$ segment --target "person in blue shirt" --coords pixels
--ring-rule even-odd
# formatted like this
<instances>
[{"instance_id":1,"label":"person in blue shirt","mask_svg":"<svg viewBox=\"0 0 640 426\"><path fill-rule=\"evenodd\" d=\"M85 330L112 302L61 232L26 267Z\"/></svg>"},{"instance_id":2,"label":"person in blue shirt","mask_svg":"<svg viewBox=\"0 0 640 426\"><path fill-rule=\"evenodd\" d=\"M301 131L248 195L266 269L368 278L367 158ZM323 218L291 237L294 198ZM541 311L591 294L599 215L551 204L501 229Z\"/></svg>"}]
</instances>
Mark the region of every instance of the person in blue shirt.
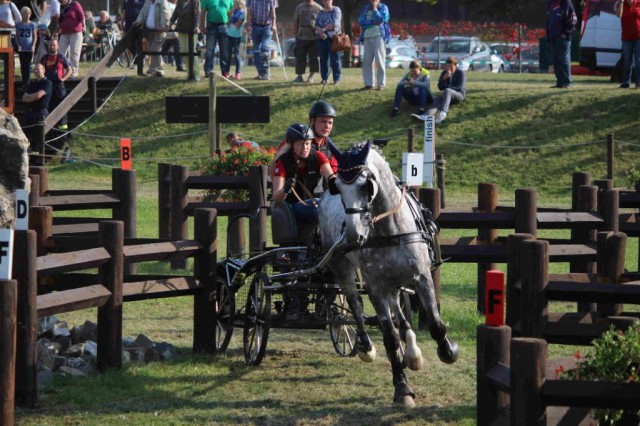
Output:
<instances>
[{"instance_id":1,"label":"person in blue shirt","mask_svg":"<svg viewBox=\"0 0 640 426\"><path fill-rule=\"evenodd\" d=\"M227 37L228 46L227 73L230 72L232 60L235 62L235 79L241 79L241 67L242 63L241 52L241 45L243 33L246 21L246 9L244 0L235 0L231 14Z\"/></svg>"},{"instance_id":2,"label":"person in blue shirt","mask_svg":"<svg viewBox=\"0 0 640 426\"><path fill-rule=\"evenodd\" d=\"M16 36L22 77L23 87L25 88L29 85L31 70L31 64L33 57L37 40L37 26L35 22L30 21L31 11L30 7L24 6L20 11L22 20L16 23Z\"/></svg>"},{"instance_id":3,"label":"person in blue shirt","mask_svg":"<svg viewBox=\"0 0 640 426\"><path fill-rule=\"evenodd\" d=\"M577 18L574 7L571 0L548 0L547 5L547 23L546 27L547 39L551 47L552 53L554 72L556 79L556 84L551 88L569 88L572 82L571 75L571 60L570 56L571 44L571 39L577 22Z\"/></svg>"},{"instance_id":4,"label":"person in blue shirt","mask_svg":"<svg viewBox=\"0 0 640 426\"><path fill-rule=\"evenodd\" d=\"M369 90L373 89L373 63L375 58L376 66L376 72L377 90L384 90L386 82L385 62L386 48L385 43L389 40L390 32L389 21L390 17L388 7L379 0L369 0L360 13L358 18L359 24L362 28L361 39L364 43L364 54L362 62L362 73L365 86L361 90Z\"/></svg>"}]
</instances>

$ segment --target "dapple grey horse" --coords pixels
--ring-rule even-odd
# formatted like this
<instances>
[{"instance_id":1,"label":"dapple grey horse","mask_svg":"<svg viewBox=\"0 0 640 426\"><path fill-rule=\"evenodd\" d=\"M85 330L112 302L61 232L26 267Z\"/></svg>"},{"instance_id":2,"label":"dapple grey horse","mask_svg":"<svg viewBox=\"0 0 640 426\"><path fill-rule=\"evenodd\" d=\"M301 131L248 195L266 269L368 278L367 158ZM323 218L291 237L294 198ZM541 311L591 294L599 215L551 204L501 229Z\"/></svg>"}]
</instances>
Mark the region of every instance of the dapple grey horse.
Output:
<instances>
[{"instance_id":1,"label":"dapple grey horse","mask_svg":"<svg viewBox=\"0 0 640 426\"><path fill-rule=\"evenodd\" d=\"M421 206L413 197L409 197L392 173L388 164L380 154L368 142L353 147L343 153L329 143L332 154L338 159L338 176L330 183L332 195L327 190L320 200L318 213L322 244L325 251L345 233L346 254L332 257L329 265L346 297L357 324L356 345L359 357L365 361L373 361L377 353L364 327L362 301L355 287L355 269L359 268L364 279L366 291L379 319L385 347L392 369L394 388L394 403L410 406L414 405L415 393L403 372L404 364L415 371L423 367L422 353L416 343L416 337L400 308L398 297L399 287L405 287L414 290L427 314L430 333L438 345L437 353L442 362L455 363L459 353L458 345L447 338L446 327L439 316L431 270L432 263L425 220L421 214ZM406 346L402 360L401 338ZM399 324L399 331L394 323L393 316Z\"/></svg>"}]
</instances>

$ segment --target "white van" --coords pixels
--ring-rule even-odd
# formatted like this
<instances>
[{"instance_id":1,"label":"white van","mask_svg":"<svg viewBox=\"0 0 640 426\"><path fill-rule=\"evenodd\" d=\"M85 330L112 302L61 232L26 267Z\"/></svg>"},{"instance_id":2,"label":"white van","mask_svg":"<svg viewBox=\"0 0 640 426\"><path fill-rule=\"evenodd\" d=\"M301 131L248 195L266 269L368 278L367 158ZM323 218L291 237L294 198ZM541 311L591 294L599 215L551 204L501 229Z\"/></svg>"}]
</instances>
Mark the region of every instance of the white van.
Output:
<instances>
[{"instance_id":1,"label":"white van","mask_svg":"<svg viewBox=\"0 0 640 426\"><path fill-rule=\"evenodd\" d=\"M616 0L588 0L585 6L587 18L582 24L582 33L580 47L580 65L588 68L592 70L601 69L613 69L621 56L621 28L620 19L616 16L613 8Z\"/></svg>"}]
</instances>

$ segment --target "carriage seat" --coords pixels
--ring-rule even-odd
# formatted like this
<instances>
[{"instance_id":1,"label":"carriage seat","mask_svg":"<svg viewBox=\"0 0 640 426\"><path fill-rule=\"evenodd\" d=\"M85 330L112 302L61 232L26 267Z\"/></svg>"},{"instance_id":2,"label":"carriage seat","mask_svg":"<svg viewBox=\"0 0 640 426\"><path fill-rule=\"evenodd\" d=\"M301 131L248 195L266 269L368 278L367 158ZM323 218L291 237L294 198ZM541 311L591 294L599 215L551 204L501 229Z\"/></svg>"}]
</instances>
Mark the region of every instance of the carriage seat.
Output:
<instances>
[{"instance_id":1,"label":"carriage seat","mask_svg":"<svg viewBox=\"0 0 640 426\"><path fill-rule=\"evenodd\" d=\"M283 245L300 244L306 244L312 241L315 225L310 223L297 223L293 208L288 202L280 202L275 204L271 215L272 235L273 244Z\"/></svg>"}]
</instances>

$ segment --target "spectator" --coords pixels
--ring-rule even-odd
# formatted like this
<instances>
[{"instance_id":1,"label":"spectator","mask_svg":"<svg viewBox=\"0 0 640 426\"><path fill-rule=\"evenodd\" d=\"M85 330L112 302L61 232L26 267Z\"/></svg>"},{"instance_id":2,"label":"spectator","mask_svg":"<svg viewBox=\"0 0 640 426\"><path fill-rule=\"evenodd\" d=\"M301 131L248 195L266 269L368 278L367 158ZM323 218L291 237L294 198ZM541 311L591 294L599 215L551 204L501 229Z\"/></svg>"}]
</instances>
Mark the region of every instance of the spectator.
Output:
<instances>
[{"instance_id":1,"label":"spectator","mask_svg":"<svg viewBox=\"0 0 640 426\"><path fill-rule=\"evenodd\" d=\"M78 0L61 0L61 9L59 22L60 26L59 43L59 48L61 52L69 58L73 71L71 76L75 79L78 75L79 68L79 61L82 49L83 31L85 24L85 17L83 9Z\"/></svg>"},{"instance_id":2,"label":"spectator","mask_svg":"<svg viewBox=\"0 0 640 426\"><path fill-rule=\"evenodd\" d=\"M99 18L98 22L94 26L93 35L96 43L100 44L109 33L114 31L113 23L110 18L109 13L105 10L99 11Z\"/></svg>"},{"instance_id":3,"label":"spectator","mask_svg":"<svg viewBox=\"0 0 640 426\"><path fill-rule=\"evenodd\" d=\"M438 87L441 93L426 113L430 115L435 115L438 109L440 110L434 123L438 124L442 123L446 117L450 104L462 103L466 95L466 76L464 72L458 68L458 62L456 57L448 57L445 64L445 69L441 74L438 81Z\"/></svg>"},{"instance_id":4,"label":"spectator","mask_svg":"<svg viewBox=\"0 0 640 426\"><path fill-rule=\"evenodd\" d=\"M135 62L138 68L138 76L144 76L143 67L144 55L138 53L142 51L141 44L141 32L139 28L135 28L133 24L136 20L144 4L144 0L124 0L122 12L122 18L124 31L125 33L133 29L135 30L133 42L129 47L129 49L135 59Z\"/></svg>"},{"instance_id":5,"label":"spectator","mask_svg":"<svg viewBox=\"0 0 640 426\"><path fill-rule=\"evenodd\" d=\"M30 80L31 68L31 64L37 39L37 27L35 23L30 21L31 11L28 6L24 6L21 11L22 20L16 24L17 34L17 41L22 79L24 89L26 89Z\"/></svg>"},{"instance_id":6,"label":"spectator","mask_svg":"<svg viewBox=\"0 0 640 426\"><path fill-rule=\"evenodd\" d=\"M59 0L50 0L50 18L49 29L51 36L57 36L59 28L59 22L61 6Z\"/></svg>"},{"instance_id":7,"label":"spectator","mask_svg":"<svg viewBox=\"0 0 640 426\"><path fill-rule=\"evenodd\" d=\"M18 50L15 34L16 23L21 21L21 16L20 12L14 3L10 0L0 0L0 28L11 29L11 42L14 50Z\"/></svg>"},{"instance_id":8,"label":"spectator","mask_svg":"<svg viewBox=\"0 0 640 426\"><path fill-rule=\"evenodd\" d=\"M166 0L146 0L136 20L132 25L137 28L142 28L143 36L147 41L149 51L158 53L152 55L147 75L153 75L157 77L164 77L164 62L160 54L169 24L170 15L168 11Z\"/></svg>"},{"instance_id":9,"label":"spectator","mask_svg":"<svg viewBox=\"0 0 640 426\"><path fill-rule=\"evenodd\" d=\"M385 61L386 48L385 44L388 40L390 36L390 31L389 22L390 16L387 6L378 0L368 0L368 4L365 5L361 11L358 18L362 31L360 36L364 43L364 55L362 61L362 73L365 86L362 90L371 90L373 87L373 64L375 59L376 67L377 90L383 90L386 84Z\"/></svg>"},{"instance_id":10,"label":"spectator","mask_svg":"<svg viewBox=\"0 0 640 426\"><path fill-rule=\"evenodd\" d=\"M196 51L196 39L195 34L200 34L199 20L200 12L200 4L199 0L178 0L174 11L169 22L173 26L175 23L175 29L178 33L180 47L184 46L185 51L188 52L188 48L190 39L190 35L194 35L191 39L194 54ZM196 81L200 81L200 65L199 56L193 57L193 76ZM187 57L186 63L189 71L189 75L191 75L190 62L190 58Z\"/></svg>"},{"instance_id":11,"label":"spectator","mask_svg":"<svg viewBox=\"0 0 640 426\"><path fill-rule=\"evenodd\" d=\"M547 39L551 47L553 67L556 79L556 84L551 88L569 88L572 82L571 75L571 38L576 26L577 19L575 11L571 0L548 0L547 5L547 21L546 25Z\"/></svg>"},{"instance_id":12,"label":"spectator","mask_svg":"<svg viewBox=\"0 0 640 426\"><path fill-rule=\"evenodd\" d=\"M434 100L430 90L430 75L429 71L423 68L418 60L415 60L410 63L410 71L401 79L396 88L394 105L390 115L394 117L398 115L402 98L406 99L409 104L419 106L418 115L423 115L425 112L426 105L431 105Z\"/></svg>"},{"instance_id":13,"label":"spectator","mask_svg":"<svg viewBox=\"0 0 640 426\"><path fill-rule=\"evenodd\" d=\"M168 31L161 50L162 56L172 65L176 65L176 70L182 72L187 71L184 67L182 56L180 54L180 43L177 32L172 31ZM176 7L176 0L167 0L167 7L172 17ZM172 55L168 55L171 51ZM171 28L171 22L170 24L170 30Z\"/></svg>"},{"instance_id":14,"label":"spectator","mask_svg":"<svg viewBox=\"0 0 640 426\"><path fill-rule=\"evenodd\" d=\"M269 60L270 56L269 42L271 41L272 33L277 31L276 18L276 10L278 7L278 0L247 0L247 21L251 24L248 28L252 38L253 46L253 60L258 72L258 80L270 80Z\"/></svg>"},{"instance_id":15,"label":"spectator","mask_svg":"<svg viewBox=\"0 0 640 426\"><path fill-rule=\"evenodd\" d=\"M307 57L309 61L309 76L306 82L313 83L313 75L319 71L318 54L315 39L315 33L316 19L322 8L312 0L304 0L304 2L299 4L296 8L293 16L294 32L296 34L294 51L295 59L295 71L297 76L293 83L302 83L307 63Z\"/></svg>"},{"instance_id":16,"label":"spectator","mask_svg":"<svg viewBox=\"0 0 640 426\"><path fill-rule=\"evenodd\" d=\"M635 69L635 87L637 90L640 86L640 1L636 0L620 0L615 3L614 8L616 14L621 20L621 29L622 45L624 64L623 81L619 88L629 88L631 83L632 65Z\"/></svg>"},{"instance_id":17,"label":"spectator","mask_svg":"<svg viewBox=\"0 0 640 426\"><path fill-rule=\"evenodd\" d=\"M242 64L241 51L241 43L246 20L246 8L244 0L234 0L234 4L230 19L230 23L228 33L228 52L229 56L227 63L229 67L228 70L230 73L231 61L233 60L235 64L235 79L241 79L241 70Z\"/></svg>"},{"instance_id":18,"label":"spectator","mask_svg":"<svg viewBox=\"0 0 640 426\"><path fill-rule=\"evenodd\" d=\"M69 61L66 57L58 51L58 40L52 37L48 45L48 52L42 57L40 63L44 66L45 76L52 82L52 87L51 98L49 104L49 111L53 111L64 99L66 95L66 90L64 82L71 77L73 71ZM68 130L67 117L65 114L57 124L58 129L64 131ZM55 142L61 145L56 149L61 149L64 138L57 138ZM49 144L56 147L54 143Z\"/></svg>"},{"instance_id":19,"label":"spectator","mask_svg":"<svg viewBox=\"0 0 640 426\"><path fill-rule=\"evenodd\" d=\"M44 23L39 23L38 26L38 31L37 40L35 48L34 53L33 63L36 64L40 63L42 56L46 55L48 50L48 44L51 39L51 35L48 29L48 26Z\"/></svg>"},{"instance_id":20,"label":"spectator","mask_svg":"<svg viewBox=\"0 0 640 426\"><path fill-rule=\"evenodd\" d=\"M22 10L23 7L29 7L32 12L31 19L37 25L41 18L44 14L47 8L47 4L46 0L15 0L14 3L19 10Z\"/></svg>"},{"instance_id":21,"label":"spectator","mask_svg":"<svg viewBox=\"0 0 640 426\"><path fill-rule=\"evenodd\" d=\"M237 147L241 147L259 149L260 147L256 142L246 141L240 138L238 134L234 132L230 132L225 137L226 141L230 148L229 150Z\"/></svg>"},{"instance_id":22,"label":"spectator","mask_svg":"<svg viewBox=\"0 0 640 426\"><path fill-rule=\"evenodd\" d=\"M221 71L224 77L229 78L228 54L227 50L228 46L227 37L228 29L227 25L229 14L233 5L233 0L201 0L201 6L200 27L204 29L206 24L206 47L204 71L207 78L212 71L214 64L215 48L217 43L219 50L219 59Z\"/></svg>"},{"instance_id":23,"label":"spectator","mask_svg":"<svg viewBox=\"0 0 640 426\"><path fill-rule=\"evenodd\" d=\"M49 106L52 90L52 84L50 80L45 77L45 70L43 65L38 63L34 67L34 74L35 78L30 80L21 100L26 104L27 109L24 122L24 128L30 141L32 140L33 132L33 126L44 120L49 114Z\"/></svg>"},{"instance_id":24,"label":"spectator","mask_svg":"<svg viewBox=\"0 0 640 426\"><path fill-rule=\"evenodd\" d=\"M326 85L329 75L329 68L331 69L333 77L333 81L336 86L341 81L342 63L342 51L336 52L332 52L332 40L334 36L342 31L342 13L340 8L333 5L333 0L323 0L325 7L318 15L316 19L316 42L320 58L320 65L321 83Z\"/></svg>"},{"instance_id":25,"label":"spectator","mask_svg":"<svg viewBox=\"0 0 640 426\"><path fill-rule=\"evenodd\" d=\"M85 11L85 26L83 30L83 48L80 60L83 61L88 61L90 57L95 61L96 40L94 38L95 29L96 29L93 15L92 11Z\"/></svg>"}]
</instances>

